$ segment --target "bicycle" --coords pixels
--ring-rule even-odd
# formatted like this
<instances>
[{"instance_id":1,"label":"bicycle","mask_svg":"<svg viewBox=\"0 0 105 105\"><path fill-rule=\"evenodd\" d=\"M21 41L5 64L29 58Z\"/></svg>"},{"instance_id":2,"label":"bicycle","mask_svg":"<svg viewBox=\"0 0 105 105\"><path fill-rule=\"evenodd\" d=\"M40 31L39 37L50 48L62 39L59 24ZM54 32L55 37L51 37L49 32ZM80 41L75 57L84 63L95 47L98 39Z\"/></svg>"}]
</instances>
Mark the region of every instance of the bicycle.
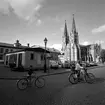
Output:
<instances>
[{"instance_id":1,"label":"bicycle","mask_svg":"<svg viewBox=\"0 0 105 105\"><path fill-rule=\"evenodd\" d=\"M95 80L95 76L91 73L88 73L86 68L84 68L80 70L80 77L78 77L78 74L76 70L72 71L72 72L69 76L69 82L73 84L77 84L80 80L81 79L88 83L92 84L92 82L93 84Z\"/></svg>"},{"instance_id":2,"label":"bicycle","mask_svg":"<svg viewBox=\"0 0 105 105\"><path fill-rule=\"evenodd\" d=\"M45 86L45 79L40 76L39 77L35 75L33 76L25 76L17 81L17 88L20 90L24 90L28 87L31 87L33 82L34 82L35 86L39 88L41 88Z\"/></svg>"}]
</instances>

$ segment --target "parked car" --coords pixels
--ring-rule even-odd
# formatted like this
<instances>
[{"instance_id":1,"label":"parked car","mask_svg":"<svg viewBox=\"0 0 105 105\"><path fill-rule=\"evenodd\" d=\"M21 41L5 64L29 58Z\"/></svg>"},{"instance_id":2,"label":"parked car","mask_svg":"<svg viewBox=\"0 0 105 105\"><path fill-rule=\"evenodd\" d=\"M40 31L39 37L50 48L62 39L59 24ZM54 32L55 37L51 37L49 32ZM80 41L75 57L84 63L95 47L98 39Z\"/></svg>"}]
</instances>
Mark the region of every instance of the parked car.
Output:
<instances>
[{"instance_id":1,"label":"parked car","mask_svg":"<svg viewBox=\"0 0 105 105\"><path fill-rule=\"evenodd\" d=\"M67 61L65 61L63 65L64 68L70 68L70 63Z\"/></svg>"},{"instance_id":2,"label":"parked car","mask_svg":"<svg viewBox=\"0 0 105 105\"><path fill-rule=\"evenodd\" d=\"M58 67L61 68L62 68L62 62L58 62Z\"/></svg>"},{"instance_id":3,"label":"parked car","mask_svg":"<svg viewBox=\"0 0 105 105\"><path fill-rule=\"evenodd\" d=\"M81 63L81 66L90 67L90 63L89 62L85 62L85 61Z\"/></svg>"},{"instance_id":4,"label":"parked car","mask_svg":"<svg viewBox=\"0 0 105 105\"><path fill-rule=\"evenodd\" d=\"M88 62L86 62L86 67L90 67L90 63Z\"/></svg>"},{"instance_id":5,"label":"parked car","mask_svg":"<svg viewBox=\"0 0 105 105\"><path fill-rule=\"evenodd\" d=\"M54 60L50 60L50 68L52 68L57 69L59 66L58 61Z\"/></svg>"},{"instance_id":6,"label":"parked car","mask_svg":"<svg viewBox=\"0 0 105 105\"><path fill-rule=\"evenodd\" d=\"M90 62L90 66L97 66L97 63L95 62Z\"/></svg>"}]
</instances>

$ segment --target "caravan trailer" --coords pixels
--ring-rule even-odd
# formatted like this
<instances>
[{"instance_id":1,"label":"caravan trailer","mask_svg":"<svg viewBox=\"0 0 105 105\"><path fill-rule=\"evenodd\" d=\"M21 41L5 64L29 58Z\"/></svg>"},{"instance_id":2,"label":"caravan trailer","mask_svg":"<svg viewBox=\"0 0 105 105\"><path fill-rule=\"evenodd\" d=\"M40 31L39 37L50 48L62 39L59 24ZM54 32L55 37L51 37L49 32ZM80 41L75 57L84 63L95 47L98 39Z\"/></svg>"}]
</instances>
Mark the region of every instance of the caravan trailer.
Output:
<instances>
[{"instance_id":1,"label":"caravan trailer","mask_svg":"<svg viewBox=\"0 0 105 105\"><path fill-rule=\"evenodd\" d=\"M9 66L11 68L19 68L23 66L24 66L25 62L24 60L25 58L25 52L16 52L14 53L10 53L5 55L5 62L4 62L6 66Z\"/></svg>"},{"instance_id":2,"label":"caravan trailer","mask_svg":"<svg viewBox=\"0 0 105 105\"><path fill-rule=\"evenodd\" d=\"M12 68L22 68L27 69L32 65L33 68L36 69L43 69L44 67L45 60L44 59L44 50L40 49L42 50L38 49L30 48L29 49L21 50L5 54L5 62L4 62L6 66L8 66ZM47 67L49 67L49 59L46 60Z\"/></svg>"}]
</instances>

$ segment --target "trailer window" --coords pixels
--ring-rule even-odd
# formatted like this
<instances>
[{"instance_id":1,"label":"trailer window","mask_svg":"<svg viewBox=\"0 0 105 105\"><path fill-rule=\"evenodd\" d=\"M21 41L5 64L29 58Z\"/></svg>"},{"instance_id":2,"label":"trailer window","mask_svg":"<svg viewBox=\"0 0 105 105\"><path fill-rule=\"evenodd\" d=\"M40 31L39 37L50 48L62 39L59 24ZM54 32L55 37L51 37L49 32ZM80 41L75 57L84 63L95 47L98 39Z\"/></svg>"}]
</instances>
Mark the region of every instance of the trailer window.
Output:
<instances>
[{"instance_id":1,"label":"trailer window","mask_svg":"<svg viewBox=\"0 0 105 105\"><path fill-rule=\"evenodd\" d=\"M3 60L3 55L0 55L0 60Z\"/></svg>"},{"instance_id":2,"label":"trailer window","mask_svg":"<svg viewBox=\"0 0 105 105\"><path fill-rule=\"evenodd\" d=\"M7 49L6 48L5 53L8 53L9 51L9 49Z\"/></svg>"},{"instance_id":3,"label":"trailer window","mask_svg":"<svg viewBox=\"0 0 105 105\"><path fill-rule=\"evenodd\" d=\"M34 60L34 54L32 52L30 55L30 60Z\"/></svg>"},{"instance_id":4,"label":"trailer window","mask_svg":"<svg viewBox=\"0 0 105 105\"><path fill-rule=\"evenodd\" d=\"M0 53L3 53L4 49L2 48L0 48Z\"/></svg>"},{"instance_id":5,"label":"trailer window","mask_svg":"<svg viewBox=\"0 0 105 105\"><path fill-rule=\"evenodd\" d=\"M6 61L6 65L8 65L8 56L6 56L6 60L4 61Z\"/></svg>"},{"instance_id":6,"label":"trailer window","mask_svg":"<svg viewBox=\"0 0 105 105\"><path fill-rule=\"evenodd\" d=\"M44 55L41 55L41 60L44 60Z\"/></svg>"},{"instance_id":7,"label":"trailer window","mask_svg":"<svg viewBox=\"0 0 105 105\"><path fill-rule=\"evenodd\" d=\"M13 54L11 55L10 55L9 59L9 63L16 63L17 59L17 54Z\"/></svg>"}]
</instances>

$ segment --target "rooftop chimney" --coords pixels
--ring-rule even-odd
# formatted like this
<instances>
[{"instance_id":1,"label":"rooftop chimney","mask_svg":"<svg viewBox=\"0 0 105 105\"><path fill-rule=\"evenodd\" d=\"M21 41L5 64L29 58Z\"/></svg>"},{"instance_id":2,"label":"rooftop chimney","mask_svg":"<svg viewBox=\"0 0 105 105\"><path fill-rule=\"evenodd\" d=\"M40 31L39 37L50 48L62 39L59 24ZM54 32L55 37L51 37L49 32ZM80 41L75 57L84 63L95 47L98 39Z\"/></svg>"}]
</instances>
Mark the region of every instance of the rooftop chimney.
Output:
<instances>
[{"instance_id":1,"label":"rooftop chimney","mask_svg":"<svg viewBox=\"0 0 105 105\"><path fill-rule=\"evenodd\" d=\"M16 43L14 43L15 48L16 47L20 47L21 45L19 42L19 40L16 40Z\"/></svg>"},{"instance_id":2,"label":"rooftop chimney","mask_svg":"<svg viewBox=\"0 0 105 105\"><path fill-rule=\"evenodd\" d=\"M30 47L29 43L28 42L27 46Z\"/></svg>"},{"instance_id":3,"label":"rooftop chimney","mask_svg":"<svg viewBox=\"0 0 105 105\"><path fill-rule=\"evenodd\" d=\"M19 40L16 40L16 43L19 43Z\"/></svg>"}]
</instances>

